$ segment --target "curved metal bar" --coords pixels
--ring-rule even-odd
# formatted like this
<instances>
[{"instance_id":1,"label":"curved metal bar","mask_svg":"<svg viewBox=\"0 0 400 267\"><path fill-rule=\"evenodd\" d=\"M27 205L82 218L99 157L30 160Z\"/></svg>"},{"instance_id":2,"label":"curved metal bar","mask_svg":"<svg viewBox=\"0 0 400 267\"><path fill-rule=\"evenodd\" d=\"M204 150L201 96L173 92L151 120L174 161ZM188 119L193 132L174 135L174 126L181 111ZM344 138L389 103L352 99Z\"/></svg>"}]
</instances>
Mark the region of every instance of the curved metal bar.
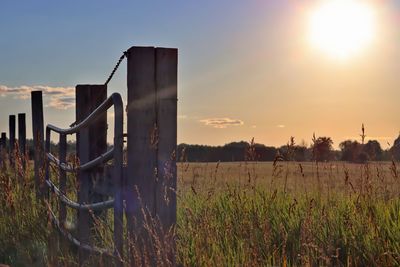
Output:
<instances>
[{"instance_id":1,"label":"curved metal bar","mask_svg":"<svg viewBox=\"0 0 400 267\"><path fill-rule=\"evenodd\" d=\"M51 209L49 205L48 206L48 210L50 214L51 219L53 223L56 227L59 232L66 238L75 245L90 252L103 255L106 255L113 258L117 257L113 254L113 253L106 249L99 248L94 246L93 247L87 244L82 243L82 242L77 239L70 233L63 229L60 225L60 223Z\"/></svg>"},{"instance_id":2,"label":"curved metal bar","mask_svg":"<svg viewBox=\"0 0 400 267\"><path fill-rule=\"evenodd\" d=\"M91 124L90 123L98 118L101 114L107 110L113 105L114 105L116 109L119 104L122 110L122 103L121 96L117 93L113 93L112 95L99 106L87 117L81 122L70 128L64 129L55 126L50 124L46 126L46 131L49 130L56 132L60 134L64 134L67 135L76 133L81 129L86 127Z\"/></svg>"},{"instance_id":3,"label":"curved metal bar","mask_svg":"<svg viewBox=\"0 0 400 267\"><path fill-rule=\"evenodd\" d=\"M73 208L79 210L94 210L92 211L98 210L102 210L112 208L114 205L114 199L108 200L106 201L89 204L82 204L75 202L68 198L65 194L61 192L57 186L49 180L47 180L46 183L47 185L51 190L53 192L59 197L61 201L67 205L68 207Z\"/></svg>"},{"instance_id":4,"label":"curved metal bar","mask_svg":"<svg viewBox=\"0 0 400 267\"><path fill-rule=\"evenodd\" d=\"M102 154L96 158L86 163L76 167L75 168L69 164L60 162L54 155L50 153L46 153L48 159L54 163L63 170L67 172L84 171L91 169L112 159L114 155L114 148L109 149L106 153Z\"/></svg>"},{"instance_id":5,"label":"curved metal bar","mask_svg":"<svg viewBox=\"0 0 400 267\"><path fill-rule=\"evenodd\" d=\"M76 168L75 168L69 164L65 163L60 163L59 159L54 156L54 155L50 153L46 153L47 157L47 159L57 165L58 167L67 172L74 172L78 169Z\"/></svg>"},{"instance_id":6,"label":"curved metal bar","mask_svg":"<svg viewBox=\"0 0 400 267\"><path fill-rule=\"evenodd\" d=\"M119 259L122 259L123 247L123 177L122 173L123 163L123 116L124 112L122 99L119 93L113 93L113 94L80 123L68 129L62 129L52 125L47 125L46 130L46 142L45 151L49 158L50 150L51 131L64 135L73 134L88 126L104 112L114 105L114 145L112 150L108 151L100 157L95 159L80 166L80 171L91 168L101 162L104 162L112 158L114 160L113 177L115 190L113 203L114 213L114 251L115 255L119 255ZM99 203L84 205L69 200L51 181L50 176L50 160L46 160L46 183L54 192L58 192L61 200L65 202L66 205L73 206L79 205L80 208L85 207L92 209L95 209L94 205ZM70 241L79 246L90 251L97 252L92 250L90 246L81 243L70 235L66 235ZM61 167L64 166L63 170L68 171L68 165L66 165L53 156L52 160ZM62 230L59 225L58 221L56 220L59 231Z\"/></svg>"}]
</instances>

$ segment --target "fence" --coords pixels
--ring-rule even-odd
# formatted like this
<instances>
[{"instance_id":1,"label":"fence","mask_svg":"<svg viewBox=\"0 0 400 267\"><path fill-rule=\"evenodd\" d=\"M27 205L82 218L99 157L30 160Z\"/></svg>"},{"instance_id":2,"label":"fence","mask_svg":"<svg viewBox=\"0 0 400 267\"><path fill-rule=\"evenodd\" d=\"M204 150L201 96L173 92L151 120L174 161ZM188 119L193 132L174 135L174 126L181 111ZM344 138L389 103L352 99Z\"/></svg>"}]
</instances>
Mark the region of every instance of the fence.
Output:
<instances>
[{"instance_id":1,"label":"fence","mask_svg":"<svg viewBox=\"0 0 400 267\"><path fill-rule=\"evenodd\" d=\"M31 92L32 110L32 122L34 153L34 173L37 198L44 198L48 205L49 214L54 225L66 240L77 246L79 250L79 261L82 266L90 253L98 253L113 257L117 266L125 265L123 253L127 252L132 256L132 250L140 250L143 254L154 250L153 245L148 239L149 235L146 225L147 215L159 223L158 237L164 245L169 247L168 262L175 265L175 238L167 239L165 235L174 231L176 220L176 161L175 156L177 131L177 49L146 47L131 47L120 59L117 65L104 85L76 85L76 120L68 129L47 124L44 138L44 125L42 91ZM106 209L113 209L113 251L92 245L92 230L91 213L101 214ZM116 93L107 98L107 85L121 62L126 57L127 59L127 133L123 133L124 107L120 94ZM76 151L79 164L75 165L67 162L67 136L77 134ZM77 238L65 228L68 207L78 212L78 231ZM107 150L107 110L114 107L114 137L112 147ZM76 203L67 196L73 192L67 192L67 173L75 173L79 184ZM10 164L14 167L15 143L15 116L10 116L9 147ZM25 153L25 115L18 114L18 131L20 153ZM58 135L58 159L50 149L52 131ZM53 195L58 203L58 217L50 203ZM6 136L1 133L0 146L2 150L6 149ZM58 173L58 187L51 177L54 173ZM125 137L127 142L125 163L123 150ZM141 240L132 247L130 239Z\"/></svg>"}]
</instances>

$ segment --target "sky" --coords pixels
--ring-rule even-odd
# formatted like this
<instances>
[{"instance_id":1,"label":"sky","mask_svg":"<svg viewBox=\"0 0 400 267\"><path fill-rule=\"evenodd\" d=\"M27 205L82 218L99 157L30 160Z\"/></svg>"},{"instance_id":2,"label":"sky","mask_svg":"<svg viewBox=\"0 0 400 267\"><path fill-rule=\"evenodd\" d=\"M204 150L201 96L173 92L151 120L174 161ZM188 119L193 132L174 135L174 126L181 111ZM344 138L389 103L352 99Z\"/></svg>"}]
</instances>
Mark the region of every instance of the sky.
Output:
<instances>
[{"instance_id":1,"label":"sky","mask_svg":"<svg viewBox=\"0 0 400 267\"><path fill-rule=\"evenodd\" d=\"M377 139L385 149L400 133L400 1L368 1L373 9L376 23L373 40L357 54L343 60L333 59L312 46L308 41L310 12L323 0L282 0L154 1L107 1L103 0L69 1L23 1L1 0L0 8L0 131L8 131L8 114L27 113L27 136L31 138L29 91L36 89L45 90L45 122L66 128L74 119L74 88L76 84L103 84L122 53L133 45L142 46L175 47L179 49L178 84L178 143L221 145L234 141L255 139L256 142L277 146L286 144L293 135L297 143L310 143L314 132L317 136L331 136L336 147L344 139L359 139L361 124L365 124L367 139ZM109 84L109 93L120 92L126 104L126 61Z\"/></svg>"}]
</instances>

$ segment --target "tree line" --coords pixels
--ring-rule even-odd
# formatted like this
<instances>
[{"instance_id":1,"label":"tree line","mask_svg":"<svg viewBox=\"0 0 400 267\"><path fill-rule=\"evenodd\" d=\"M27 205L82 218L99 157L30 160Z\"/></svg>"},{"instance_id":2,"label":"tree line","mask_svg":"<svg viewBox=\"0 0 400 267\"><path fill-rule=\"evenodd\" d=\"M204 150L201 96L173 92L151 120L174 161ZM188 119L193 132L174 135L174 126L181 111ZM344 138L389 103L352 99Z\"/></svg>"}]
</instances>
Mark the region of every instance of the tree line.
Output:
<instances>
[{"instance_id":1,"label":"tree line","mask_svg":"<svg viewBox=\"0 0 400 267\"><path fill-rule=\"evenodd\" d=\"M362 141L350 140L346 140L340 143L338 150L333 149L333 140L329 137L318 137L313 136L312 142L309 146L303 142L300 144L295 144L295 140L292 136L288 143L279 147L269 146L252 141L248 142L244 141L228 143L222 146L199 145L187 144L183 143L178 145L177 150L177 160L188 162L212 162L259 161L272 161L276 160L293 161L316 161L320 162L335 161L343 161L355 163L364 163L368 161L389 161L393 160L400 161L400 135L389 149L383 149L377 140L370 140L364 144L365 135L362 135ZM27 156L33 159L33 141L27 138ZM68 141L67 148L69 154L75 154L76 145L74 141ZM57 155L58 145L51 141L51 151Z\"/></svg>"},{"instance_id":2,"label":"tree line","mask_svg":"<svg viewBox=\"0 0 400 267\"><path fill-rule=\"evenodd\" d=\"M400 135L395 141L393 145L388 149L383 150L378 140L370 140L366 143L353 140L345 140L339 144L339 150L333 149L333 140L329 137L316 137L314 136L310 145L303 144L296 144L293 136L287 144L279 147L267 146L263 144L242 141L229 143L222 146L196 145L182 144L178 145L177 156L179 161L196 162L223 162L256 160L257 161L273 161L277 159L288 161L316 161L320 162L333 161L343 161L355 163L364 163L368 161L383 161L400 160Z\"/></svg>"}]
</instances>

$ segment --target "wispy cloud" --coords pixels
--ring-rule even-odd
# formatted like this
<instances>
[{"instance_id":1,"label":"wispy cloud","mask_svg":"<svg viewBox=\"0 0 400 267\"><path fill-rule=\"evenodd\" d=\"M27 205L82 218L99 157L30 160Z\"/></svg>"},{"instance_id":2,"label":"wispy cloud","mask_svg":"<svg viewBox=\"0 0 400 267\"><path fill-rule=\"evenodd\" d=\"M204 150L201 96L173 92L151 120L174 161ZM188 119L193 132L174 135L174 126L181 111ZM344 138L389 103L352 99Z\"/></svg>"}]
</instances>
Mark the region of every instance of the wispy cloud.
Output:
<instances>
[{"instance_id":1,"label":"wispy cloud","mask_svg":"<svg viewBox=\"0 0 400 267\"><path fill-rule=\"evenodd\" d=\"M43 95L47 98L47 102L46 106L51 107L57 109L66 109L71 108L75 106L75 87L55 87L39 85L29 86L25 86L11 87L4 85L0 85L0 95L4 97L8 95L13 96L18 99L29 99L31 91L35 91L39 90L43 92Z\"/></svg>"},{"instance_id":2,"label":"wispy cloud","mask_svg":"<svg viewBox=\"0 0 400 267\"><path fill-rule=\"evenodd\" d=\"M229 126L240 126L244 124L244 123L242 120L226 118L206 118L208 119L203 119L199 121L201 122L208 126L212 126L212 127L221 129L226 128Z\"/></svg>"}]
</instances>

